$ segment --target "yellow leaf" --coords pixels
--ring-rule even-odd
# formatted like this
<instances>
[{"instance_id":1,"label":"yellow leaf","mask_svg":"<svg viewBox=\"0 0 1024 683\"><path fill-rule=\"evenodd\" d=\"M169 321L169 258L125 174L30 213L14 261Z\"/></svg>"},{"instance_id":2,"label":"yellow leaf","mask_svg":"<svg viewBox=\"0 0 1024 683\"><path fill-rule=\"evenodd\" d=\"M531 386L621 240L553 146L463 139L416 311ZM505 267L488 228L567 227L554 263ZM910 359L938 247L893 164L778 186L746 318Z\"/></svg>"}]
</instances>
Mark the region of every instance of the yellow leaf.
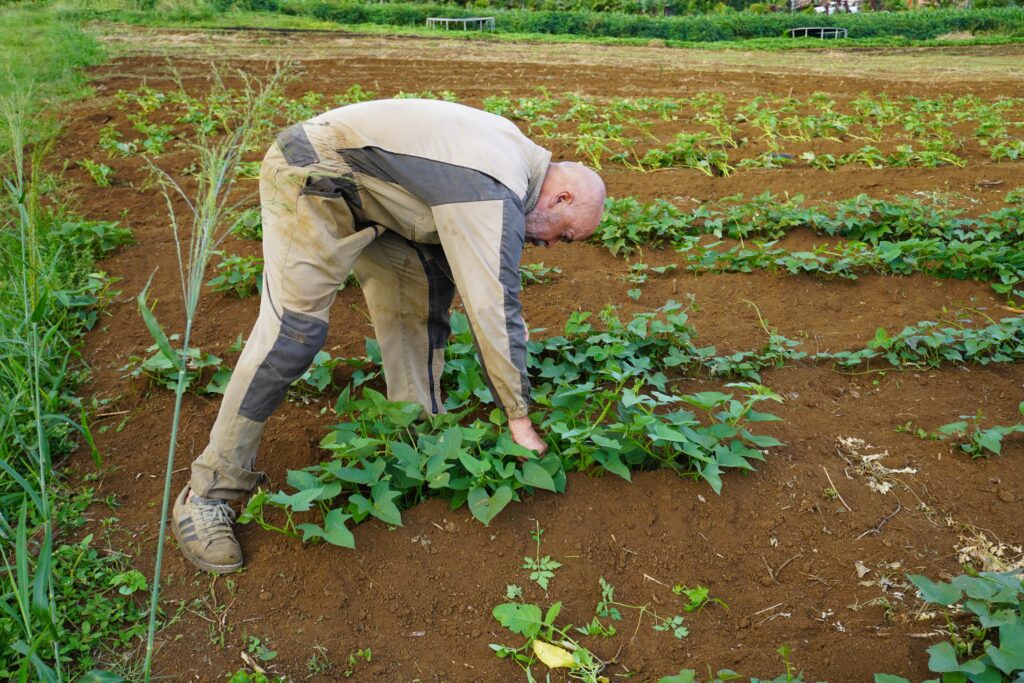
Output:
<instances>
[{"instance_id":1,"label":"yellow leaf","mask_svg":"<svg viewBox=\"0 0 1024 683\"><path fill-rule=\"evenodd\" d=\"M550 668L570 668L574 666L573 656L566 650L560 647L543 642L539 640L533 640L533 653L545 664Z\"/></svg>"}]
</instances>

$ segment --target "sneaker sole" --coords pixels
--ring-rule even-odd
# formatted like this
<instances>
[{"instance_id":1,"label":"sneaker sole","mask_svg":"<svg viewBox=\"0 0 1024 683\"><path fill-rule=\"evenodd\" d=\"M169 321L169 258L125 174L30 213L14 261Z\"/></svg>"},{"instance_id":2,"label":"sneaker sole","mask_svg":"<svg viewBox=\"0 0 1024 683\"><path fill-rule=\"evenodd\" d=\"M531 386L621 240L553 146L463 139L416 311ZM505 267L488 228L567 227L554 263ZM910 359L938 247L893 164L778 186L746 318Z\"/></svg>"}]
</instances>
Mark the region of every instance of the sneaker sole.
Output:
<instances>
[{"instance_id":1,"label":"sneaker sole","mask_svg":"<svg viewBox=\"0 0 1024 683\"><path fill-rule=\"evenodd\" d=\"M241 569L244 562L224 565L214 564L206 561L194 554L188 551L180 536L177 524L172 521L171 527L174 537L178 542L180 551L187 560L197 567L205 571L220 574L232 573Z\"/></svg>"}]
</instances>

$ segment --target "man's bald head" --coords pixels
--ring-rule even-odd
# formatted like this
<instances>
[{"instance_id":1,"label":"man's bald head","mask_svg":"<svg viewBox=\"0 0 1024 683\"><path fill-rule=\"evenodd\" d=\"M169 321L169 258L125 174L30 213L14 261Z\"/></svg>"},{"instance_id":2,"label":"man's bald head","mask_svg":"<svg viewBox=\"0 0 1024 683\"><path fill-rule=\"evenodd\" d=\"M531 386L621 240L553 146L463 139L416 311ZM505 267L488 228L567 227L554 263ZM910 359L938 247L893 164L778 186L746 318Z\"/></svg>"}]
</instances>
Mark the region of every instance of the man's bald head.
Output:
<instances>
[{"instance_id":1,"label":"man's bald head","mask_svg":"<svg viewBox=\"0 0 1024 683\"><path fill-rule=\"evenodd\" d=\"M606 192L604 183L598 174L588 167L576 162L556 162L549 165L536 207L526 217L526 231L528 240L549 246L557 241L581 241L590 237L599 225L604 206Z\"/></svg>"}]
</instances>

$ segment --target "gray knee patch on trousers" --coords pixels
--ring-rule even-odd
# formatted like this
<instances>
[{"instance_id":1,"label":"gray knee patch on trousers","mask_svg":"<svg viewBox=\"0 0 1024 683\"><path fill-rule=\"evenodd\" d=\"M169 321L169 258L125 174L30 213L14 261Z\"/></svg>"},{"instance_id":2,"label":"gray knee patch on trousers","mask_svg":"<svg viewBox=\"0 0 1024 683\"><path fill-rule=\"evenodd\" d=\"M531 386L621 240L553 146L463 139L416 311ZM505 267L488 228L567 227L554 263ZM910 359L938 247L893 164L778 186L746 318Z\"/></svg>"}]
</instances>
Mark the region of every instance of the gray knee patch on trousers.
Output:
<instances>
[{"instance_id":1,"label":"gray knee patch on trousers","mask_svg":"<svg viewBox=\"0 0 1024 683\"><path fill-rule=\"evenodd\" d=\"M283 399L290 384L302 376L310 366L317 353L323 346L327 332L327 324L320 319L285 309L277 339L270 351L257 369L239 408L239 414L256 422L264 422L273 412Z\"/></svg>"}]
</instances>

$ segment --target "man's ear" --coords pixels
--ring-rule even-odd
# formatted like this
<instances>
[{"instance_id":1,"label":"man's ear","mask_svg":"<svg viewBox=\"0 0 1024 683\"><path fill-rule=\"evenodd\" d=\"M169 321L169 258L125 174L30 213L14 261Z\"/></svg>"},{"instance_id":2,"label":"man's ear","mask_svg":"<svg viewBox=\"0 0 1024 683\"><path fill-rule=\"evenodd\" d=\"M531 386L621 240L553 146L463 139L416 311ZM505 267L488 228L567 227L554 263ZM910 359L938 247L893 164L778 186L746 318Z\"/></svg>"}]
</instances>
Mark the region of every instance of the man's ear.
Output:
<instances>
[{"instance_id":1,"label":"man's ear","mask_svg":"<svg viewBox=\"0 0 1024 683\"><path fill-rule=\"evenodd\" d=\"M563 190L555 196L555 203L557 204L566 203L571 205L574 199L572 193L567 190Z\"/></svg>"}]
</instances>

